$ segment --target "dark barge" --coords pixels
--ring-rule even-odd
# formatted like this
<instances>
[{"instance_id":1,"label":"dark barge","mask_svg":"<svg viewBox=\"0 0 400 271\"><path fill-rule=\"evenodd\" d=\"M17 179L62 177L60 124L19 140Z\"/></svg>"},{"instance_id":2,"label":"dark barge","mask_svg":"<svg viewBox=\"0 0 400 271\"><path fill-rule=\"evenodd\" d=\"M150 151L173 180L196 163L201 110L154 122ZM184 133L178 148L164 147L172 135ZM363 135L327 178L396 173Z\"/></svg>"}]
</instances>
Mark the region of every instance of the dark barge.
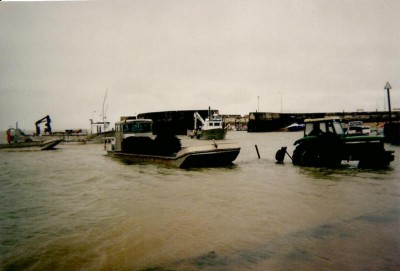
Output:
<instances>
[{"instance_id":1,"label":"dark barge","mask_svg":"<svg viewBox=\"0 0 400 271\"><path fill-rule=\"evenodd\" d=\"M138 114L137 118L144 119L151 119L153 122L153 133L157 135L159 133L168 131L170 133L177 135L186 135L188 130L194 130L194 114L195 112L199 113L201 117L205 119L205 118L209 116L209 110L207 109L205 110L183 110L171 111L151 112ZM218 110L210 109L211 115L218 114Z\"/></svg>"}]
</instances>

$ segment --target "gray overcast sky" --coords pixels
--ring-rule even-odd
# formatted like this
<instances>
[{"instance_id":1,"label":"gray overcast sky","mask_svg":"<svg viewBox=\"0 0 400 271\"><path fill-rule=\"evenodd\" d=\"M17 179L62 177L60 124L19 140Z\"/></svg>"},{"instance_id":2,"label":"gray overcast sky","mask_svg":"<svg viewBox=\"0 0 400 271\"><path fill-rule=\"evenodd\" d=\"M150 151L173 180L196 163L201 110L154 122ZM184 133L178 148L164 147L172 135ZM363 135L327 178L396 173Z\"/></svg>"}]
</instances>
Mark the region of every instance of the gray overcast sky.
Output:
<instances>
[{"instance_id":1,"label":"gray overcast sky","mask_svg":"<svg viewBox=\"0 0 400 271\"><path fill-rule=\"evenodd\" d=\"M387 108L384 86L388 80L392 86L392 107L400 107L400 0L339 0L335 1L315 0L229 0L225 1L213 0L196 1L192 0L132 0L134 1L0 2L0 130L4 130L18 121L21 128L33 129L34 122L48 114L53 118L53 129L88 128L90 118L100 121L103 99L107 88L106 111L107 119L113 123L122 115L154 111L217 108L223 114L245 114L257 110L259 100L259 111L281 112L281 99L284 112L304 112L372 110L383 110Z\"/></svg>"}]
</instances>

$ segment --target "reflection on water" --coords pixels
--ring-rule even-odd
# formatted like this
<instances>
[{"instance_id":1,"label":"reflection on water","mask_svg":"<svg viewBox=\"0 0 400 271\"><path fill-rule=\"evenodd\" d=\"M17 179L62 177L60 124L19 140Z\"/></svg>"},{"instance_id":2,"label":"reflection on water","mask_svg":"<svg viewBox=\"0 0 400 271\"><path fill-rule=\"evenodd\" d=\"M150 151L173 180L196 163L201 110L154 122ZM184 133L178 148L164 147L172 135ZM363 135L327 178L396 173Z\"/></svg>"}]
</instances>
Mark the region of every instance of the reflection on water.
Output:
<instances>
[{"instance_id":1,"label":"reflection on water","mask_svg":"<svg viewBox=\"0 0 400 271\"><path fill-rule=\"evenodd\" d=\"M353 178L351 177L358 178L366 178L381 179L385 175L392 174L392 168L382 169L378 170L366 169L361 169L354 165L348 165L344 164L339 168L334 169L328 168L321 168L305 167L301 169L299 173L305 175L310 178L316 179L327 180L335 181L335 180L339 181L341 180L346 181L349 179L346 177Z\"/></svg>"},{"instance_id":2,"label":"reflection on water","mask_svg":"<svg viewBox=\"0 0 400 271\"><path fill-rule=\"evenodd\" d=\"M223 168L189 169L185 170L150 164L128 164L105 156L101 145L61 145L58 150L49 152L9 153L0 156L0 270L264 270L400 270L400 207L399 162L397 157L389 170L362 170L349 163L337 169L294 167L287 158L284 165L277 165L274 160L276 150L283 146L288 146L288 151L293 152L293 142L300 133L269 133L251 134L244 132L232 132L226 137L239 143L243 148L234 166ZM182 138L183 145L205 143ZM261 159L256 158L255 144L259 148ZM399 153L399 147L388 146Z\"/></svg>"}]
</instances>

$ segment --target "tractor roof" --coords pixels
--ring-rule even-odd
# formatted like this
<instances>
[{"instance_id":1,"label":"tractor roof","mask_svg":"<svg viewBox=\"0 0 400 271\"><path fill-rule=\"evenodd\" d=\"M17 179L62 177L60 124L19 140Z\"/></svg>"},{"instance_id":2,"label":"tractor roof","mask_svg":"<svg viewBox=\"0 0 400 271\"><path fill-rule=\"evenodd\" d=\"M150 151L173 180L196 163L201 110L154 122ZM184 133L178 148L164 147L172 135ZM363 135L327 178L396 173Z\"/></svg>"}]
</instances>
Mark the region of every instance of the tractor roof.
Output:
<instances>
[{"instance_id":1,"label":"tractor roof","mask_svg":"<svg viewBox=\"0 0 400 271\"><path fill-rule=\"evenodd\" d=\"M330 121L340 121L340 117L336 116L328 116L330 117L319 118L309 119L305 119L304 122L305 123L319 122Z\"/></svg>"}]
</instances>

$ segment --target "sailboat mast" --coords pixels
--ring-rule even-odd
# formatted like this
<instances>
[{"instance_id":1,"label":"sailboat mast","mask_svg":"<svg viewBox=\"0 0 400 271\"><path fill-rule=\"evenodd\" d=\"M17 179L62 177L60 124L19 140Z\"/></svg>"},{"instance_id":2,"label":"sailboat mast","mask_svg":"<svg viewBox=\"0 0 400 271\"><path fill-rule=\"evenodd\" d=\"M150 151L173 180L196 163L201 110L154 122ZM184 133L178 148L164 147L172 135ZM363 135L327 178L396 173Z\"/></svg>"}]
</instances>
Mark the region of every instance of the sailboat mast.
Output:
<instances>
[{"instance_id":1,"label":"sailboat mast","mask_svg":"<svg viewBox=\"0 0 400 271\"><path fill-rule=\"evenodd\" d=\"M106 88L106 90L103 102L102 111L103 123L103 127L104 143L104 150L106 150L106 124L105 119L106 121L105 110L105 103L107 95L108 88L107 90Z\"/></svg>"}]
</instances>

